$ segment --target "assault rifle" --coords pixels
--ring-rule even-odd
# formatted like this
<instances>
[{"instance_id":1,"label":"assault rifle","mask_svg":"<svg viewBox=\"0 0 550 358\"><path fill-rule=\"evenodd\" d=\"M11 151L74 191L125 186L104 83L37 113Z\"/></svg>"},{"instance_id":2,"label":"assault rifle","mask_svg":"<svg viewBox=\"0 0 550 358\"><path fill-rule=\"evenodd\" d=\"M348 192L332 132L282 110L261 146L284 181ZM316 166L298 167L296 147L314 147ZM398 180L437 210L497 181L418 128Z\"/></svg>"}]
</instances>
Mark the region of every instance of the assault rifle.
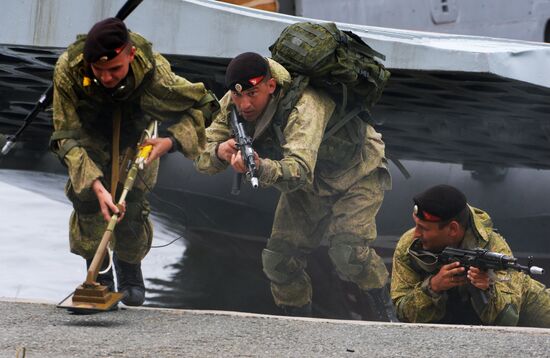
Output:
<instances>
[{"instance_id":1,"label":"assault rifle","mask_svg":"<svg viewBox=\"0 0 550 358\"><path fill-rule=\"evenodd\" d=\"M2 155L7 155L14 146L21 133L34 121L36 117L52 103L53 95L53 82L40 97L32 110L27 115L24 120L24 122L15 134L6 137L6 142L3 146L1 152ZM121 20L125 20L126 18L143 0L127 0L117 13L115 17Z\"/></svg>"},{"instance_id":2,"label":"assault rifle","mask_svg":"<svg viewBox=\"0 0 550 358\"><path fill-rule=\"evenodd\" d=\"M541 275L545 273L543 268L531 265L531 257L527 266L522 265L518 263L516 258L484 249L478 249L470 250L447 247L443 251L439 256L439 262L446 264L454 262L460 262L463 267L467 270L471 265L485 271L490 270L506 270L511 269L527 273L533 275Z\"/></svg>"},{"instance_id":3,"label":"assault rifle","mask_svg":"<svg viewBox=\"0 0 550 358\"><path fill-rule=\"evenodd\" d=\"M252 140L245 132L242 122L239 121L236 108L233 107L230 114L230 121L233 133L237 146L240 151L246 167L247 169L246 176L250 181L253 188L258 188L259 184L257 174L256 164L254 158L254 151L252 147ZM242 174L238 172L234 178L231 194L238 195L240 192L240 187L242 179Z\"/></svg>"},{"instance_id":4,"label":"assault rifle","mask_svg":"<svg viewBox=\"0 0 550 358\"><path fill-rule=\"evenodd\" d=\"M467 272L471 265L484 271L491 270L505 270L512 269L534 275L541 275L545 273L543 268L531 265L531 258L529 258L529 262L527 266L522 265L518 263L516 258L484 249L477 249L471 250L448 247L443 250L439 257L438 261L443 264L448 264L454 262L460 262ZM484 306L487 304L489 299L487 293L474 287L470 283L467 288L476 304Z\"/></svg>"}]
</instances>

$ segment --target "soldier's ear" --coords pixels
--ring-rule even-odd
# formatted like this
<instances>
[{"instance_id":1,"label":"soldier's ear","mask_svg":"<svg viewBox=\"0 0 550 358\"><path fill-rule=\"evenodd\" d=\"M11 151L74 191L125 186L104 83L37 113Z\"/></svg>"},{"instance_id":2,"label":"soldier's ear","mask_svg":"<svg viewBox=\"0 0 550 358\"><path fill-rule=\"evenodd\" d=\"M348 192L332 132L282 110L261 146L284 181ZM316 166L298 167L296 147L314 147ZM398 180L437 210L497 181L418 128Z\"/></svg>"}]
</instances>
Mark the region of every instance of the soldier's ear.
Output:
<instances>
[{"instance_id":1,"label":"soldier's ear","mask_svg":"<svg viewBox=\"0 0 550 358\"><path fill-rule=\"evenodd\" d=\"M276 85L276 81L273 77L268 80L267 81L268 90L269 94L273 94L275 91L277 84Z\"/></svg>"},{"instance_id":2,"label":"soldier's ear","mask_svg":"<svg viewBox=\"0 0 550 358\"><path fill-rule=\"evenodd\" d=\"M133 60L135 56L136 51L136 47L134 46L132 46L130 50L129 57L130 55L130 62L133 61Z\"/></svg>"},{"instance_id":3,"label":"soldier's ear","mask_svg":"<svg viewBox=\"0 0 550 358\"><path fill-rule=\"evenodd\" d=\"M450 236L454 239L461 239L462 237L462 232L463 230L459 223L455 220L453 220L448 224L449 230L449 236Z\"/></svg>"}]
</instances>

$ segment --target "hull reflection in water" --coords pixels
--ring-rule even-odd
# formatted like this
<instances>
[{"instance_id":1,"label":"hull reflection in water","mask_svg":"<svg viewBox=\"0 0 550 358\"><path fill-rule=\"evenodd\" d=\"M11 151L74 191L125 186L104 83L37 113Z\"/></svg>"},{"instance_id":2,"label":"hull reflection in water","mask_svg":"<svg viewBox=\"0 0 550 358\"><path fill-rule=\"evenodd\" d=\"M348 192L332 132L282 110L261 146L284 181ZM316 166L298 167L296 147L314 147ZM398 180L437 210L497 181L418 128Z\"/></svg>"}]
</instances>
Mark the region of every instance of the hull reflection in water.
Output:
<instances>
[{"instance_id":1,"label":"hull reflection in water","mask_svg":"<svg viewBox=\"0 0 550 358\"><path fill-rule=\"evenodd\" d=\"M278 193L272 190L250 190L243 186L242 196L230 196L231 172L211 177L196 174L190 162L177 155L172 155L163 160L158 184L150 199L154 208L155 236L153 246L163 245L183 234L186 238L164 248L153 248L144 261L144 272L147 282L147 305L178 308L226 310L278 314L270 293L269 283L262 271L260 259L271 225ZM374 245L390 269L394 246L400 235L412 226L411 211L411 199L414 194L434 184L447 183L461 188L467 195L473 205L487 210L521 262L525 264L529 255L535 256L534 264L550 269L549 250L546 239L550 228L548 198L550 171L527 169L511 169L496 181L475 180L458 165L420 162L406 162L413 178L405 181L397 171L393 172L394 189L388 192L377 219L379 236ZM321 317L352 319L368 319L371 315L363 298L355 286L339 279L327 255L327 249L323 246L313 253L309 259L307 269L313 281L314 293L314 315ZM70 207L62 192L66 176L2 170L0 181L37 192L64 204L67 210L51 224L61 233L47 239L62 246L62 254L48 252L45 264L69 256L76 261L62 267L80 271L69 280L55 284L58 295L45 294L42 298L53 300L62 298L84 278L84 268L79 258L68 252L66 228ZM19 263L28 257L23 252L23 246L32 246L40 233L40 240L44 240L44 233L34 227L40 214L26 213L24 224L18 223L32 240L11 242L9 250L13 256L8 267L3 267L3 273L10 272L16 267L26 273L42 271L35 260L26 260L24 266ZM60 269L41 277L41 281L50 284L60 274ZM12 216L7 225L12 229L21 216ZM6 210L19 212L25 209L13 207L15 199ZM549 274L537 279L549 285ZM0 292L0 296L15 297L14 292ZM21 289L18 297L25 297L25 291ZM26 286L33 286L32 281L27 281Z\"/></svg>"},{"instance_id":2,"label":"hull reflection in water","mask_svg":"<svg viewBox=\"0 0 550 358\"><path fill-rule=\"evenodd\" d=\"M261 252L265 244L257 241L245 240L225 235L202 232L186 232L187 248L182 258L170 267L176 271L168 280L148 279L158 289L148 289L149 305L165 307L237 311L270 314L282 314L274 304L270 291L269 282L262 271ZM313 315L319 317L345 319L368 319L373 316L364 300L363 296L355 286L339 279L329 260L326 247L321 247L310 255L307 270L312 279L314 289L313 302Z\"/></svg>"}]
</instances>

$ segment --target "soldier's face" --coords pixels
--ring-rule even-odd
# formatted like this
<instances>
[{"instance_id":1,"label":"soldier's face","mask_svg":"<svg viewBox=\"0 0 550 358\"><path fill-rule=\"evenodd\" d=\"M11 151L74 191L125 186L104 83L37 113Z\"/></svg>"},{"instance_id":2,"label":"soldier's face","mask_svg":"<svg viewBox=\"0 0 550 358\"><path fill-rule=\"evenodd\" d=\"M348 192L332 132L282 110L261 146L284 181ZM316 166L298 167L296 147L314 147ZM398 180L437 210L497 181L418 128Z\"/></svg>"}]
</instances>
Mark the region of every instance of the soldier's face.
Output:
<instances>
[{"instance_id":1,"label":"soldier's face","mask_svg":"<svg viewBox=\"0 0 550 358\"><path fill-rule=\"evenodd\" d=\"M415 230L414 234L415 238L419 238L421 241L423 249L435 252L442 251L445 247L450 246L454 247L461 241L458 222L452 221L441 228L439 227L439 223L435 222L430 222L419 219L416 215L412 214L415 224Z\"/></svg>"},{"instance_id":2,"label":"soldier's face","mask_svg":"<svg viewBox=\"0 0 550 358\"><path fill-rule=\"evenodd\" d=\"M236 105L239 112L246 121L254 121L258 119L268 105L270 99L276 88L276 82L272 77L247 90L241 92L231 91L231 97L234 104Z\"/></svg>"},{"instance_id":3,"label":"soldier's face","mask_svg":"<svg viewBox=\"0 0 550 358\"><path fill-rule=\"evenodd\" d=\"M134 59L136 49L132 46L131 48L123 50L119 55L110 60L104 61L99 61L91 65L92 70L95 78L99 80L104 87L109 88L114 88L126 77L129 71L130 64Z\"/></svg>"}]
</instances>

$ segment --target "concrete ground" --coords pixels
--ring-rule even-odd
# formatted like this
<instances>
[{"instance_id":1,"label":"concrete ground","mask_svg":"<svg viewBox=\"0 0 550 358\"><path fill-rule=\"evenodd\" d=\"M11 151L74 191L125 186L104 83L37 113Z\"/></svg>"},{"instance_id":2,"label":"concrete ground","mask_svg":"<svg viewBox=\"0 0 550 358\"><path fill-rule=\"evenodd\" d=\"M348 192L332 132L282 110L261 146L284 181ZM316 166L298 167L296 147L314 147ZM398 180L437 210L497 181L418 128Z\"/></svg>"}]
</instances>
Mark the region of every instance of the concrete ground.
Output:
<instances>
[{"instance_id":1,"label":"concrete ground","mask_svg":"<svg viewBox=\"0 0 550 358\"><path fill-rule=\"evenodd\" d=\"M24 348L25 357L267 357L493 357L550 357L550 329L486 327L429 325L291 318L243 313L145 308L130 308L112 312L89 315L75 315L48 303L0 301L0 357L22 357Z\"/></svg>"}]
</instances>

